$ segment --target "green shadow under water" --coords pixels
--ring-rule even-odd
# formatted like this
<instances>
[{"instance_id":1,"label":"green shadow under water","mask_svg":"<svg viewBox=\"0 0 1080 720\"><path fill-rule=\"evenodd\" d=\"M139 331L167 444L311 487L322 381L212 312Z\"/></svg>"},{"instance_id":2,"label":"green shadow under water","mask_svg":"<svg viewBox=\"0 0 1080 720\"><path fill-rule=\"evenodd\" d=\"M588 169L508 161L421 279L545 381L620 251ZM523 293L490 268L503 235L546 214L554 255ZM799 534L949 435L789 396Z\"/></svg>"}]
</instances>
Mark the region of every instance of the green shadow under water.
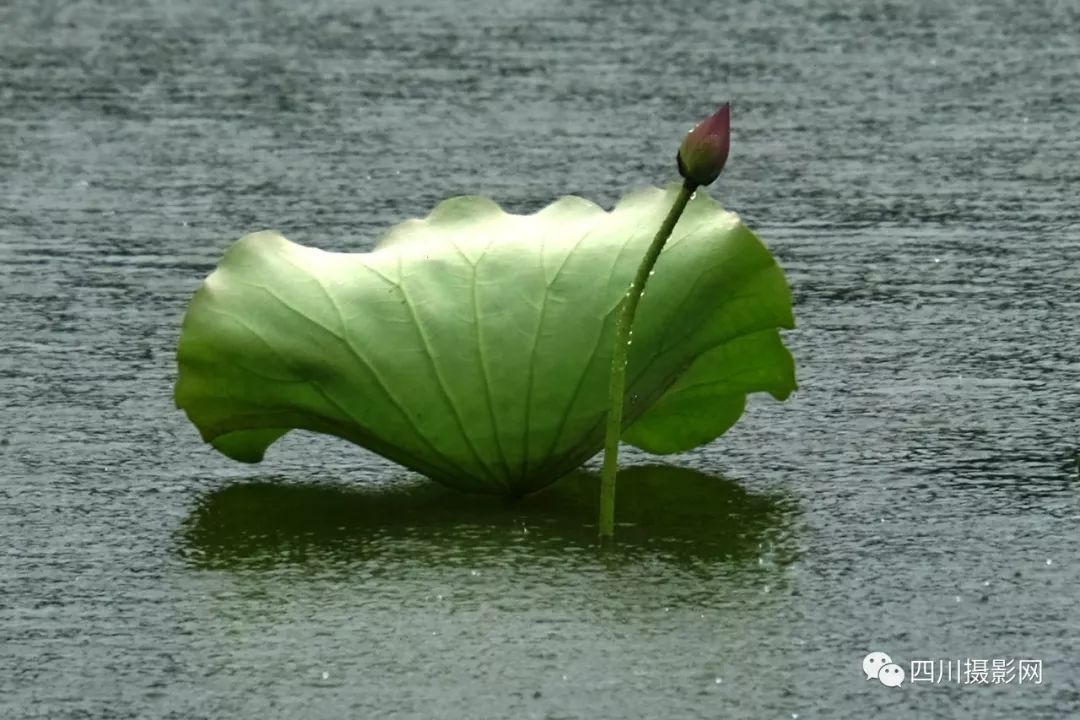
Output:
<instances>
[{"instance_id":1,"label":"green shadow under water","mask_svg":"<svg viewBox=\"0 0 1080 720\"><path fill-rule=\"evenodd\" d=\"M458 493L423 479L366 488L334 483L294 484L283 478L236 483L204 495L184 526L181 553L197 567L218 568L328 560L341 563L380 556L415 562L474 562L507 552L518 559L539 554L547 556L586 548L596 553L599 476L579 470L542 491L516 501ZM729 479L675 466L650 465L627 468L619 473L615 546L604 549L615 555L661 553L672 559L715 559L738 563L756 562L766 552L783 562L794 555L789 531L795 504L784 496L751 493Z\"/></svg>"}]
</instances>

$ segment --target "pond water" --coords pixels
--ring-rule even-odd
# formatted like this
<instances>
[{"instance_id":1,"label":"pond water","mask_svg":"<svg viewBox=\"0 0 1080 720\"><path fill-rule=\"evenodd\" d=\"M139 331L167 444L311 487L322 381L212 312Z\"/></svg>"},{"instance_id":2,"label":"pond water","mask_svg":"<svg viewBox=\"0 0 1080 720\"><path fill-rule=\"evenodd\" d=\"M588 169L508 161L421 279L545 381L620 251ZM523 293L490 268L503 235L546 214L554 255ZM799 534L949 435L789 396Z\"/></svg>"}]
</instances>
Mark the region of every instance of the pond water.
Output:
<instances>
[{"instance_id":1,"label":"pond water","mask_svg":"<svg viewBox=\"0 0 1080 720\"><path fill-rule=\"evenodd\" d=\"M1080 481L1080 162L1080 6L1070 2L634 2L483 0L454 3L94 1L12 3L0 11L0 718L829 718L856 717L1059 718L1080 716ZM799 363L800 391L786 403L755 399L740 425L706 449L658 460L626 452L617 547L600 553L593 544L596 475L582 473L519 505L455 497L348 443L296 432L257 466L238 465L209 450L171 400L179 322L192 292L236 237L269 226L299 242L337 250L367 250L382 230L454 194L485 194L522 213L571 192L610 206L623 191L672 179L674 149L688 127L724 99L733 100L733 156L714 193L743 215L775 252L793 285L799 328L785 335ZM945 663L1041 661L1041 683L910 678L918 660ZM860 667L868 651L885 651L910 674L898 689L867 679Z\"/></svg>"}]
</instances>

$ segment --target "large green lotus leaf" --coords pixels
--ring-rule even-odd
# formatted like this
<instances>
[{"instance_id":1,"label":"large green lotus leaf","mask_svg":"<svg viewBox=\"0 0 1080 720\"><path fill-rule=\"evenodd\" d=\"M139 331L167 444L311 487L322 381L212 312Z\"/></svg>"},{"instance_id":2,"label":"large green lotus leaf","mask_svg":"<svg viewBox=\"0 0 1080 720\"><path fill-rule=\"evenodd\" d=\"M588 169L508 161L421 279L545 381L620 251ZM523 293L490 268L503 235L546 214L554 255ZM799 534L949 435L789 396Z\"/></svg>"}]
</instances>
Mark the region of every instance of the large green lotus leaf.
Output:
<instances>
[{"instance_id":1,"label":"large green lotus leaf","mask_svg":"<svg viewBox=\"0 0 1080 720\"><path fill-rule=\"evenodd\" d=\"M631 193L610 212L580 198L566 196L533 215L510 215L489 200L467 196L444 201L424 220L410 220L392 229L372 253L331 253L294 244L276 232L259 232L239 239L194 296L181 332L176 400L207 441L229 457L256 463L272 443L293 428L340 436L446 484L471 491L520 494L548 485L595 454L602 447L613 334L618 305L648 245L673 201L678 186ZM793 327L789 289L771 254L740 221L699 190L686 209L657 264L640 305L630 348L625 416L626 440L654 453L684 450L714 439L738 419L747 393L765 391L783 399L794 387L793 365L776 329Z\"/></svg>"}]
</instances>

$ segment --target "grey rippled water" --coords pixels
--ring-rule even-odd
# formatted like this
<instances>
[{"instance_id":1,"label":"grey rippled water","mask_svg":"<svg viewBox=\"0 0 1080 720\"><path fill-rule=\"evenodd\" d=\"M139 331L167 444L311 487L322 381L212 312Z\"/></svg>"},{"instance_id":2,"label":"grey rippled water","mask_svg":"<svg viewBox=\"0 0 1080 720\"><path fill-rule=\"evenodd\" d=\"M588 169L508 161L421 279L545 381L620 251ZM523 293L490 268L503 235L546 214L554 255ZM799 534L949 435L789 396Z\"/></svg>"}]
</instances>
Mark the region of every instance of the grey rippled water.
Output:
<instances>
[{"instance_id":1,"label":"grey rippled water","mask_svg":"<svg viewBox=\"0 0 1080 720\"><path fill-rule=\"evenodd\" d=\"M7 0L0 16L0 718L837 718L856 717L1059 718L1080 716L1080 506L1077 451L1080 444L1080 131L1080 6L1068 0L927 2L752 0L744 4L519 0L382 4L364 2ZM609 206L623 191L671 179L673 149L690 123L725 98L734 101L734 154L716 192L760 232L790 274L800 327L786 336L799 362L801 390L789 402L755 401L739 427L705 449L632 470L623 483L621 545L605 554L591 546L594 479L577 476L518 507L452 497L345 443L300 433L286 438L260 467L239 466L208 450L170 400L178 326L188 298L231 241L253 228L278 227L294 240L330 249L367 249L381 230L454 194L488 194L516 211L533 211L560 194L577 193ZM909 670L913 660L1042 660L1042 682L911 682L891 689L861 674L862 657L883 650Z\"/></svg>"}]
</instances>

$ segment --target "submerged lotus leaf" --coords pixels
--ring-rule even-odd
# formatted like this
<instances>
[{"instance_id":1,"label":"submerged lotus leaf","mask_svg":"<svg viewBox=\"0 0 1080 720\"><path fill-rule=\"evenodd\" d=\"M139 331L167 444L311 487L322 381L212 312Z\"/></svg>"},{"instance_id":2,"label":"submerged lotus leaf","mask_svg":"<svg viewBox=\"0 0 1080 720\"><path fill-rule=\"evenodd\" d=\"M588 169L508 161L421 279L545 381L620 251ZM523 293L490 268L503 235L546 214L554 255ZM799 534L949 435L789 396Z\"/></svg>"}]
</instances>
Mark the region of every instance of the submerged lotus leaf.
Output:
<instances>
[{"instance_id":1,"label":"submerged lotus leaf","mask_svg":"<svg viewBox=\"0 0 1080 720\"><path fill-rule=\"evenodd\" d=\"M234 459L256 463L272 443L293 428L340 436L443 483L470 491L522 494L550 484L602 449L612 342L619 302L678 188L631 193L609 213L582 198L565 197L532 215L510 215L490 200L467 196L444 201L426 218L399 224L369 253L334 253L297 245L275 232L259 232L240 239L198 290L185 317L179 345L176 401L212 446ZM795 388L794 365L777 332L793 326L789 288L772 255L740 220L699 191L687 208L661 256L640 305L630 346L625 414L626 440L648 451L662 453L685 450L714 439L739 419L747 393L765 391L782 400Z\"/></svg>"}]
</instances>

